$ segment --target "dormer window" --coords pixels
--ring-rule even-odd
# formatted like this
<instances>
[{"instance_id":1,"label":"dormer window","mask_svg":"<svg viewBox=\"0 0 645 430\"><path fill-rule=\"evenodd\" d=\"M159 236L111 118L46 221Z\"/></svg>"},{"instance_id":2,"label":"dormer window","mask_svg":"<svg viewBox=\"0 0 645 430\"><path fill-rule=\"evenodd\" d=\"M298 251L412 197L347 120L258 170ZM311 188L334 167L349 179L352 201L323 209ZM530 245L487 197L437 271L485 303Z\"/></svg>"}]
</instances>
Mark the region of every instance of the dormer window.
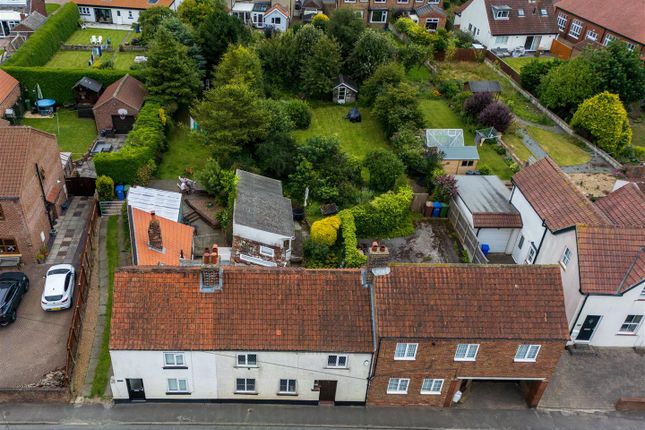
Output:
<instances>
[{"instance_id":1,"label":"dormer window","mask_svg":"<svg viewBox=\"0 0 645 430\"><path fill-rule=\"evenodd\" d=\"M540 11L540 16L546 17L547 15L548 17L548 12L546 8L541 8Z\"/></svg>"},{"instance_id":2,"label":"dormer window","mask_svg":"<svg viewBox=\"0 0 645 430\"><path fill-rule=\"evenodd\" d=\"M519 8L521 9L518 9L517 13L519 17L524 17L525 15L524 9L523 8Z\"/></svg>"},{"instance_id":3,"label":"dormer window","mask_svg":"<svg viewBox=\"0 0 645 430\"><path fill-rule=\"evenodd\" d=\"M492 7L493 13L494 18L497 20L508 20L510 17L511 8L509 6L503 5L505 6L494 6Z\"/></svg>"}]
</instances>

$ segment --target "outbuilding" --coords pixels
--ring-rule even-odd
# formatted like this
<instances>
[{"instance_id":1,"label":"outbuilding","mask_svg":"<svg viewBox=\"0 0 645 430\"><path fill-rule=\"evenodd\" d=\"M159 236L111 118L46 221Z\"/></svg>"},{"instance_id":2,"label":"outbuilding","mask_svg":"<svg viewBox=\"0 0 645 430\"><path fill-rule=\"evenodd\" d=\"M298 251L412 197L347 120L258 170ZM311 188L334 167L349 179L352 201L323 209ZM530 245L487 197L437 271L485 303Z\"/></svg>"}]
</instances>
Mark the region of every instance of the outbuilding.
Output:
<instances>
[{"instance_id":1,"label":"outbuilding","mask_svg":"<svg viewBox=\"0 0 645 430\"><path fill-rule=\"evenodd\" d=\"M11 109L17 102L20 97L20 88L19 81L4 71L0 69L0 116L4 117L6 109Z\"/></svg>"},{"instance_id":2,"label":"outbuilding","mask_svg":"<svg viewBox=\"0 0 645 430\"><path fill-rule=\"evenodd\" d=\"M466 174L467 172L476 170L477 164L479 160L479 154L476 146L465 146L463 129L426 129L425 133L427 148L434 148L439 151L442 157L442 167L447 174Z\"/></svg>"},{"instance_id":3,"label":"outbuilding","mask_svg":"<svg viewBox=\"0 0 645 430\"><path fill-rule=\"evenodd\" d=\"M72 88L75 95L76 105L79 117L91 118L93 115L92 107L96 104L101 94L103 87L101 83L85 76L78 81Z\"/></svg>"},{"instance_id":4,"label":"outbuilding","mask_svg":"<svg viewBox=\"0 0 645 430\"><path fill-rule=\"evenodd\" d=\"M264 14L264 23L265 27L269 27L277 31L283 32L287 31L288 26L290 18L289 13L284 7L277 3L267 10Z\"/></svg>"},{"instance_id":5,"label":"outbuilding","mask_svg":"<svg viewBox=\"0 0 645 430\"><path fill-rule=\"evenodd\" d=\"M333 89L333 102L338 104L342 104L351 103L355 102L358 91L358 86L344 75L340 74L337 80Z\"/></svg>"},{"instance_id":6,"label":"outbuilding","mask_svg":"<svg viewBox=\"0 0 645 430\"><path fill-rule=\"evenodd\" d=\"M144 102L144 99L147 93L144 86L141 82L129 75L125 75L124 77L109 85L97 101L92 110L96 121L97 131L114 129L117 134L127 134L132 128L135 120Z\"/></svg>"},{"instance_id":7,"label":"outbuilding","mask_svg":"<svg viewBox=\"0 0 645 430\"><path fill-rule=\"evenodd\" d=\"M469 81L464 84L464 91L469 91L473 93L490 93L496 96L501 92L501 86L499 81L485 80L479 81Z\"/></svg>"}]
</instances>

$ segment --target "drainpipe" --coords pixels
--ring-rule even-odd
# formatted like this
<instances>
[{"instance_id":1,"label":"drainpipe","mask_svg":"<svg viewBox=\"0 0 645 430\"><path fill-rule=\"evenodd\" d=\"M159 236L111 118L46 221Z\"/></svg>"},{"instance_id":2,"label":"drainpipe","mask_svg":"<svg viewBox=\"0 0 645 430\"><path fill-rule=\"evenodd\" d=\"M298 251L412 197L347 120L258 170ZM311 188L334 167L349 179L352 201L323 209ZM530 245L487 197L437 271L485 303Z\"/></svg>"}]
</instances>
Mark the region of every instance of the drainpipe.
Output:
<instances>
[{"instance_id":1,"label":"drainpipe","mask_svg":"<svg viewBox=\"0 0 645 430\"><path fill-rule=\"evenodd\" d=\"M54 224L50 213L49 208L50 203L47 201L43 183L43 180L40 171L40 169L37 163L35 163L35 167L38 180L40 187L45 209L50 226L50 229L53 230L54 228Z\"/></svg>"},{"instance_id":2,"label":"drainpipe","mask_svg":"<svg viewBox=\"0 0 645 430\"><path fill-rule=\"evenodd\" d=\"M543 241L546 235L547 229L547 228L545 225L544 228L543 234L537 249L535 257L533 261L535 262L537 259L543 243ZM544 221L543 224L544 226Z\"/></svg>"}]
</instances>

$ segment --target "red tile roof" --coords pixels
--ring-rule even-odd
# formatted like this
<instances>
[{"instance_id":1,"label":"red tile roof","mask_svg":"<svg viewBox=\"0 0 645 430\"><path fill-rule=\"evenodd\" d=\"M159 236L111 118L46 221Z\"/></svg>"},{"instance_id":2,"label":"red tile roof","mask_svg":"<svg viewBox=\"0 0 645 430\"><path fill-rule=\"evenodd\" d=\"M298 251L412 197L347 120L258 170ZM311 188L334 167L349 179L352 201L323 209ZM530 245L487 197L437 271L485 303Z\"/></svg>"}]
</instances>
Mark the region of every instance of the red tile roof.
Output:
<instances>
[{"instance_id":1,"label":"red tile roof","mask_svg":"<svg viewBox=\"0 0 645 430\"><path fill-rule=\"evenodd\" d=\"M0 69L0 101L4 101L12 92L15 88L15 87L19 85L19 81L4 71Z\"/></svg>"},{"instance_id":2,"label":"red tile roof","mask_svg":"<svg viewBox=\"0 0 645 430\"><path fill-rule=\"evenodd\" d=\"M639 227L645 227L645 195L636 184L629 183L612 192L608 195L596 201L595 205L602 210L607 217L616 225Z\"/></svg>"},{"instance_id":3,"label":"red tile roof","mask_svg":"<svg viewBox=\"0 0 645 430\"><path fill-rule=\"evenodd\" d=\"M605 225L610 224L609 220L576 186L572 181L548 156L523 169L512 177L512 181L519 189L537 213L545 222L547 226L552 232L571 227L577 224L598 225Z\"/></svg>"},{"instance_id":4,"label":"red tile roof","mask_svg":"<svg viewBox=\"0 0 645 430\"><path fill-rule=\"evenodd\" d=\"M142 210L131 207L132 213L131 221L133 226L134 234L134 251L137 265L179 265L181 250L184 254L184 258L190 260L192 257L192 251L194 228L159 216L155 216L160 225L163 245L163 251L158 251L149 247L148 232L148 228L153 215Z\"/></svg>"},{"instance_id":5,"label":"red tile roof","mask_svg":"<svg viewBox=\"0 0 645 430\"><path fill-rule=\"evenodd\" d=\"M80 6L90 6L112 8L135 9L144 10L156 6L163 6L170 7L174 2L174 0L159 0L155 2L152 2L148 0L70 0Z\"/></svg>"},{"instance_id":6,"label":"red tile roof","mask_svg":"<svg viewBox=\"0 0 645 430\"><path fill-rule=\"evenodd\" d=\"M581 291L585 293L608 294L619 294L645 279L645 228L634 228L609 226L599 227L577 226L577 242Z\"/></svg>"},{"instance_id":7,"label":"red tile roof","mask_svg":"<svg viewBox=\"0 0 645 430\"><path fill-rule=\"evenodd\" d=\"M561 0L555 5L560 9L571 13L605 28L615 33L645 45L645 0L611 0L611 3L606 0Z\"/></svg>"},{"instance_id":8,"label":"red tile roof","mask_svg":"<svg viewBox=\"0 0 645 430\"><path fill-rule=\"evenodd\" d=\"M504 35L529 35L558 34L558 30L554 5L554 0L537 0L533 3L530 3L526 0L484 0L488 18L489 25L493 36ZM511 10L509 19L494 19L492 6L510 6ZM548 16L540 16L540 9L547 9ZM524 9L524 17L518 16L518 9Z\"/></svg>"},{"instance_id":9,"label":"red tile roof","mask_svg":"<svg viewBox=\"0 0 645 430\"><path fill-rule=\"evenodd\" d=\"M361 278L359 269L313 270L286 268L277 269L224 266L222 290L210 293L200 293L199 268L143 267L127 267L115 274L114 300L110 340L110 349L157 350L288 350L338 352L371 352L373 347L369 290L361 285Z\"/></svg>"},{"instance_id":10,"label":"red tile roof","mask_svg":"<svg viewBox=\"0 0 645 430\"><path fill-rule=\"evenodd\" d=\"M523 226L521 216L519 213L473 213L473 226L476 228L520 228Z\"/></svg>"},{"instance_id":11,"label":"red tile roof","mask_svg":"<svg viewBox=\"0 0 645 430\"><path fill-rule=\"evenodd\" d=\"M287 18L290 18L289 12L281 5L277 3L263 13L265 16L268 15L274 11L278 11L282 14Z\"/></svg>"},{"instance_id":12,"label":"red tile roof","mask_svg":"<svg viewBox=\"0 0 645 430\"><path fill-rule=\"evenodd\" d=\"M484 265L392 265L390 275L375 278L375 304L377 316L377 334L384 337L468 338L485 339L568 339L568 327L565 314L560 268L556 266L515 265L511 266Z\"/></svg>"},{"instance_id":13,"label":"red tile roof","mask_svg":"<svg viewBox=\"0 0 645 430\"><path fill-rule=\"evenodd\" d=\"M138 111L142 106L147 93L144 86L141 82L129 75L125 75L120 79L108 86L99 98L93 108L95 110L112 99L116 99Z\"/></svg>"},{"instance_id":14,"label":"red tile roof","mask_svg":"<svg viewBox=\"0 0 645 430\"><path fill-rule=\"evenodd\" d=\"M10 126L8 127L0 127L0 160L2 160L2 168L0 168L0 197L11 198L16 198L20 197L25 174L26 171L33 172L34 165L30 163L30 153L35 151L39 153L47 153L47 151L55 151L57 158L59 156L56 136L30 127L16 126Z\"/></svg>"}]
</instances>

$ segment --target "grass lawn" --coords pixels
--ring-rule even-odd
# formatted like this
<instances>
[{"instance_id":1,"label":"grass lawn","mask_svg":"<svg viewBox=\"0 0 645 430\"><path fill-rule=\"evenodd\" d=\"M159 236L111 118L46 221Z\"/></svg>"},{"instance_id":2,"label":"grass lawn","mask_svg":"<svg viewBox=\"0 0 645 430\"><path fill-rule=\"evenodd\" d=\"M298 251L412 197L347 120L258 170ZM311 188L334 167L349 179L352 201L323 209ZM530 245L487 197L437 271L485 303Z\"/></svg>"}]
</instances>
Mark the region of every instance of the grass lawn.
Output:
<instances>
[{"instance_id":1,"label":"grass lawn","mask_svg":"<svg viewBox=\"0 0 645 430\"><path fill-rule=\"evenodd\" d=\"M428 82L431 76L429 70L424 66L417 66L407 71L407 77L413 82L419 83L423 83Z\"/></svg>"},{"instance_id":2,"label":"grass lawn","mask_svg":"<svg viewBox=\"0 0 645 430\"><path fill-rule=\"evenodd\" d=\"M194 172L202 168L207 160L211 155L210 150L204 145L191 139L189 130L187 126L183 124L177 124L173 129L169 137L169 142L168 149L164 154L163 158L157 172L157 177L161 179L177 179L178 176L185 176L185 168L191 168Z\"/></svg>"},{"instance_id":3,"label":"grass lawn","mask_svg":"<svg viewBox=\"0 0 645 430\"><path fill-rule=\"evenodd\" d=\"M46 65L45 67L54 68L91 68L88 64L90 55L90 51L58 51ZM114 53L105 53L101 58L106 60L110 58L115 58L114 65L114 69L121 70L129 70L130 66L134 64L134 57L137 55L145 55L145 53L139 52L116 52Z\"/></svg>"},{"instance_id":4,"label":"grass lawn","mask_svg":"<svg viewBox=\"0 0 645 430\"><path fill-rule=\"evenodd\" d=\"M532 156L531 152L523 143L522 137L515 133L511 132L503 135L502 140L513 149L514 154L518 157L525 163L531 155Z\"/></svg>"},{"instance_id":5,"label":"grass lawn","mask_svg":"<svg viewBox=\"0 0 645 430\"><path fill-rule=\"evenodd\" d=\"M45 6L47 14L50 15L58 9L59 9L61 5L56 3L46 3Z\"/></svg>"},{"instance_id":6,"label":"grass lawn","mask_svg":"<svg viewBox=\"0 0 645 430\"><path fill-rule=\"evenodd\" d=\"M126 52L118 52L115 59L114 64L114 69L119 70L129 70L131 66L135 64L133 59L137 56L145 56L148 54L145 52L138 52L128 51Z\"/></svg>"},{"instance_id":7,"label":"grass lawn","mask_svg":"<svg viewBox=\"0 0 645 430\"><path fill-rule=\"evenodd\" d=\"M567 166L586 163L591 160L591 155L583 148L581 143L578 142L573 138L567 135L554 133L550 131L535 127L528 127L528 132L531 137L538 142L543 149L550 155L559 166Z\"/></svg>"},{"instance_id":8,"label":"grass lawn","mask_svg":"<svg viewBox=\"0 0 645 430\"><path fill-rule=\"evenodd\" d=\"M358 123L350 123L345 117L351 106L347 105L335 105L325 104L312 108L312 119L310 127L306 130L297 130L292 133L297 141L302 143L308 138L316 136L335 136L340 140L341 146L345 152L362 160L369 151L376 149L389 149L387 141L379 123L367 109L361 109L362 121Z\"/></svg>"},{"instance_id":9,"label":"grass lawn","mask_svg":"<svg viewBox=\"0 0 645 430\"><path fill-rule=\"evenodd\" d=\"M103 37L103 42L106 42L109 37L111 40L112 46L116 48L120 44L131 39L133 35L133 32L126 30L117 30L97 28L88 28L84 29L79 29L67 39L66 44L75 45L90 45L90 40L92 35Z\"/></svg>"},{"instance_id":10,"label":"grass lawn","mask_svg":"<svg viewBox=\"0 0 645 430\"><path fill-rule=\"evenodd\" d=\"M527 57L517 57L519 58L508 57L504 59L504 62L514 69L516 72L520 73L522 67L532 61L537 60L541 62L553 60L553 58L549 57L542 56L538 57L531 56Z\"/></svg>"},{"instance_id":11,"label":"grass lawn","mask_svg":"<svg viewBox=\"0 0 645 430\"><path fill-rule=\"evenodd\" d=\"M445 100L441 99L424 99L420 101L420 108L423 113L428 128L459 128L464 130L464 139L466 145L474 145L474 134L450 108ZM478 147L478 151L480 156L479 166L486 166L491 169L491 173L496 175L505 180L510 179L512 173L502 157L494 151L493 147L489 145L483 145Z\"/></svg>"},{"instance_id":12,"label":"grass lawn","mask_svg":"<svg viewBox=\"0 0 645 430\"><path fill-rule=\"evenodd\" d=\"M31 126L38 129L57 135L59 148L64 152L72 152L74 159L78 159L87 152L97 135L96 125L94 120L89 118L78 118L76 112L71 110L60 110L57 112L58 120L55 118L27 118L23 119L23 125Z\"/></svg>"},{"instance_id":13,"label":"grass lawn","mask_svg":"<svg viewBox=\"0 0 645 430\"><path fill-rule=\"evenodd\" d=\"M631 121L631 123L633 134L633 145L643 147L645 147L645 115L641 115L638 119Z\"/></svg>"}]
</instances>

